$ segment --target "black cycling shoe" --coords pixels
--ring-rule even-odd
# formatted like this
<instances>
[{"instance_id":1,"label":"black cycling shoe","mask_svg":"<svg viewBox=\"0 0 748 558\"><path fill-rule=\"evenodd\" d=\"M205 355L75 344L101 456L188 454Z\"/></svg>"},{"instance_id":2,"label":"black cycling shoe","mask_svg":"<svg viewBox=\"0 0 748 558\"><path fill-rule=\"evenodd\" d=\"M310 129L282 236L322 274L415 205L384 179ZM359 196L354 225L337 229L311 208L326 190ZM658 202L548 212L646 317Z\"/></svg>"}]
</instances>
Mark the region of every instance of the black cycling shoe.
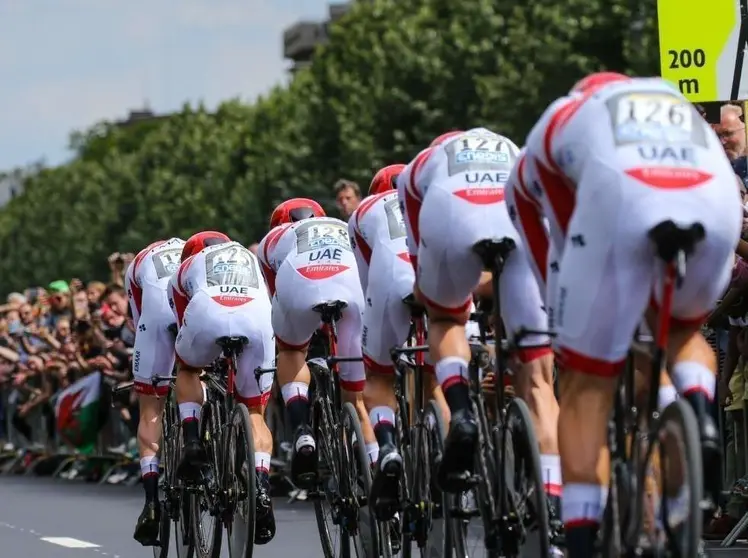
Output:
<instances>
[{"instance_id":1,"label":"black cycling shoe","mask_svg":"<svg viewBox=\"0 0 748 558\"><path fill-rule=\"evenodd\" d=\"M296 432L291 463L291 478L293 483L299 488L307 490L314 488L317 478L317 452L316 443L312 435L312 429L308 426L304 425L299 427Z\"/></svg>"},{"instance_id":2,"label":"black cycling shoe","mask_svg":"<svg viewBox=\"0 0 748 558\"><path fill-rule=\"evenodd\" d=\"M370 495L371 506L377 519L383 522L391 520L400 509L400 481L402 476L403 466L402 457L395 448L391 447L381 450L377 464Z\"/></svg>"},{"instance_id":3,"label":"black cycling shoe","mask_svg":"<svg viewBox=\"0 0 748 558\"><path fill-rule=\"evenodd\" d=\"M458 493L467 490L474 484L473 475L475 457L478 450L478 426L472 414L465 410L461 410L453 413L449 429L449 433L445 441L443 458L438 470L438 482L442 491L449 493Z\"/></svg>"},{"instance_id":4,"label":"black cycling shoe","mask_svg":"<svg viewBox=\"0 0 748 558\"><path fill-rule=\"evenodd\" d=\"M146 501L137 522L133 538L143 546L160 546L159 538L160 530L160 506L158 501Z\"/></svg>"},{"instance_id":5,"label":"black cycling shoe","mask_svg":"<svg viewBox=\"0 0 748 558\"><path fill-rule=\"evenodd\" d=\"M199 481L201 477L201 471L208 463L208 458L202 443L198 440L184 440L181 458L177 468L177 474L180 479L192 481Z\"/></svg>"},{"instance_id":6,"label":"black cycling shoe","mask_svg":"<svg viewBox=\"0 0 748 558\"><path fill-rule=\"evenodd\" d=\"M256 473L256 486L257 490L256 499L256 517L254 543L258 545L263 545L268 543L274 538L276 531L276 526L270 492L270 485L269 476L265 473Z\"/></svg>"}]
</instances>

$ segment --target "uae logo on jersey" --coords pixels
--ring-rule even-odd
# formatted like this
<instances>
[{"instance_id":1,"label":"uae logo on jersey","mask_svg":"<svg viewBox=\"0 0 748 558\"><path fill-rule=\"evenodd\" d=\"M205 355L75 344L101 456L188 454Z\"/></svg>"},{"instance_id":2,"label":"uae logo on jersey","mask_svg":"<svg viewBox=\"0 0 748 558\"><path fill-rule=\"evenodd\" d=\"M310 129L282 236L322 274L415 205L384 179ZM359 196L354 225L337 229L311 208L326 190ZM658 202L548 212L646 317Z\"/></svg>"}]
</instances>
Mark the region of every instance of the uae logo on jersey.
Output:
<instances>
[{"instance_id":1,"label":"uae logo on jersey","mask_svg":"<svg viewBox=\"0 0 748 558\"><path fill-rule=\"evenodd\" d=\"M497 203L504 200L504 190L502 186L501 188L468 188L455 191L454 195L472 204L481 205L485 205Z\"/></svg>"},{"instance_id":2,"label":"uae logo on jersey","mask_svg":"<svg viewBox=\"0 0 748 558\"><path fill-rule=\"evenodd\" d=\"M653 188L666 190L689 189L703 184L714 177L710 174L694 169L675 167L641 167L631 169L624 171L627 175Z\"/></svg>"},{"instance_id":3,"label":"uae logo on jersey","mask_svg":"<svg viewBox=\"0 0 748 558\"><path fill-rule=\"evenodd\" d=\"M334 264L322 264L318 265L310 265L298 268L297 271L304 277L311 280L320 280L329 278L339 274L349 269L349 266Z\"/></svg>"}]
</instances>

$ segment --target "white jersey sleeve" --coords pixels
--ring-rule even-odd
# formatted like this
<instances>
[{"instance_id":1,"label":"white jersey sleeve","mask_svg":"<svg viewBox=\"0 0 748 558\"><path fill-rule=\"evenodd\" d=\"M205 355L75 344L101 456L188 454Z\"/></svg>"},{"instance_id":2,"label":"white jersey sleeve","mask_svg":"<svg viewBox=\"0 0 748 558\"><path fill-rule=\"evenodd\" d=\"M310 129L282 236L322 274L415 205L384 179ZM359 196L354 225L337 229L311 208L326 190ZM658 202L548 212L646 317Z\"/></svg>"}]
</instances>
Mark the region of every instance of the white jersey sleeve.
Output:
<instances>
[{"instance_id":1,"label":"white jersey sleeve","mask_svg":"<svg viewBox=\"0 0 748 558\"><path fill-rule=\"evenodd\" d=\"M359 211L369 198L365 198L349 218L348 225L349 235L357 264L360 282L364 293L365 293L368 285L369 263L363 252L370 249L359 228L358 223L358 219Z\"/></svg>"}]
</instances>

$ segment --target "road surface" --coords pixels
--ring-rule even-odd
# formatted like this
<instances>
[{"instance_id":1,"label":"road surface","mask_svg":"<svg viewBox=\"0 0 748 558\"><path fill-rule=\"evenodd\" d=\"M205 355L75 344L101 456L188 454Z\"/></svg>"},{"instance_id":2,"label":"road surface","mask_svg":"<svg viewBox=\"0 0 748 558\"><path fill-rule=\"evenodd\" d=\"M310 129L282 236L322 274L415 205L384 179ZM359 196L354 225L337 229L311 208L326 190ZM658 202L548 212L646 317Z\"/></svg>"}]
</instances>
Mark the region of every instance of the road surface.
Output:
<instances>
[{"instance_id":1,"label":"road surface","mask_svg":"<svg viewBox=\"0 0 748 558\"><path fill-rule=\"evenodd\" d=\"M12 476L0 476L0 555L17 558L150 558L153 551L142 547L132 539L134 523L142 507L142 489L117 486L90 485L56 479ZM322 556L312 506L304 501L288 506L281 500L275 500L277 536L269 545L256 548L254 556L258 558L283 557L306 558ZM709 555L719 558L746 557L748 546L740 548L711 550ZM221 556L228 556L225 549Z\"/></svg>"}]
</instances>

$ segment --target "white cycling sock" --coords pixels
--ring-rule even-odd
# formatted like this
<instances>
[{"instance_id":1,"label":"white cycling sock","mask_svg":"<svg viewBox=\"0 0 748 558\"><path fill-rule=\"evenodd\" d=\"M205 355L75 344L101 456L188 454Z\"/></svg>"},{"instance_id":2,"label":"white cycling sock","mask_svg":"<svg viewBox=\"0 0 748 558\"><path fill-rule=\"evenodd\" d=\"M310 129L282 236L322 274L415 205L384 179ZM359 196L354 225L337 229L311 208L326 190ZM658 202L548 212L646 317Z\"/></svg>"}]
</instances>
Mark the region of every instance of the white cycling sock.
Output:
<instances>
[{"instance_id":1,"label":"white cycling sock","mask_svg":"<svg viewBox=\"0 0 748 558\"><path fill-rule=\"evenodd\" d=\"M540 454L540 464L544 485L544 489L547 495L552 496L561 496L562 492L562 482L560 456L551 454Z\"/></svg>"},{"instance_id":2,"label":"white cycling sock","mask_svg":"<svg viewBox=\"0 0 748 558\"><path fill-rule=\"evenodd\" d=\"M370 465L374 465L378 461L379 453L379 446L377 442L374 442L366 444L366 451L370 461Z\"/></svg>"},{"instance_id":3,"label":"white cycling sock","mask_svg":"<svg viewBox=\"0 0 748 558\"><path fill-rule=\"evenodd\" d=\"M371 425L374 430L379 424L388 425L394 427L395 425L395 414L394 410L387 406L377 406L372 408L369 414Z\"/></svg>"},{"instance_id":4,"label":"white cycling sock","mask_svg":"<svg viewBox=\"0 0 748 558\"><path fill-rule=\"evenodd\" d=\"M179 403L179 411L180 417L182 421L193 419L200 421L202 408L200 404L192 402L186 403Z\"/></svg>"},{"instance_id":5,"label":"white cycling sock","mask_svg":"<svg viewBox=\"0 0 748 558\"><path fill-rule=\"evenodd\" d=\"M157 456L153 455L154 456L145 456L140 459L140 464L141 476L144 477L148 475L159 475L159 460Z\"/></svg>"},{"instance_id":6,"label":"white cycling sock","mask_svg":"<svg viewBox=\"0 0 748 558\"><path fill-rule=\"evenodd\" d=\"M567 527L579 526L600 523L606 506L608 494L608 488L597 484L567 483L563 485L562 502L562 520Z\"/></svg>"},{"instance_id":7,"label":"white cycling sock","mask_svg":"<svg viewBox=\"0 0 748 558\"><path fill-rule=\"evenodd\" d=\"M462 358L458 357L447 357L438 361L435 365L435 370L436 378L443 390L456 383L468 381L468 362Z\"/></svg>"},{"instance_id":8,"label":"white cycling sock","mask_svg":"<svg viewBox=\"0 0 748 558\"><path fill-rule=\"evenodd\" d=\"M309 386L302 382L291 382L281 387L281 393L286 406L293 400L296 399L308 400L308 392Z\"/></svg>"},{"instance_id":9,"label":"white cycling sock","mask_svg":"<svg viewBox=\"0 0 748 558\"><path fill-rule=\"evenodd\" d=\"M270 463L271 457L269 453L265 452L259 452L255 451L255 467L256 471L260 472L269 473L270 467Z\"/></svg>"},{"instance_id":10,"label":"white cycling sock","mask_svg":"<svg viewBox=\"0 0 748 558\"><path fill-rule=\"evenodd\" d=\"M673 366L672 373L672 379L673 383L681 395L685 396L698 391L704 393L711 402L715 398L716 381L715 374L709 369L701 363L692 361L688 362L678 362Z\"/></svg>"}]
</instances>

